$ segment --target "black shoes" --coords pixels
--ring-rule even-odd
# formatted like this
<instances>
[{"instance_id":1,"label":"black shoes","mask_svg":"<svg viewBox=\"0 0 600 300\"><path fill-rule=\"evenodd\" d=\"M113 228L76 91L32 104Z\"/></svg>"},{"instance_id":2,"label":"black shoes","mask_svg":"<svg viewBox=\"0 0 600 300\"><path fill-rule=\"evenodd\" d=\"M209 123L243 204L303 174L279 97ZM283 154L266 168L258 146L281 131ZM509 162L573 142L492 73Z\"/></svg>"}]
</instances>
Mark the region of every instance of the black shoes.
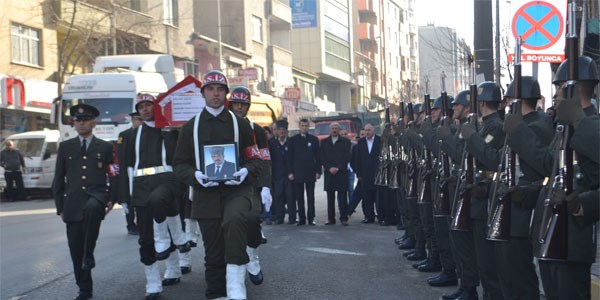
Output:
<instances>
[{"instance_id":1,"label":"black shoes","mask_svg":"<svg viewBox=\"0 0 600 300\"><path fill-rule=\"evenodd\" d=\"M438 272L442 270L441 264L439 260L440 259L427 259L425 264L421 265L417 268L420 272Z\"/></svg>"},{"instance_id":2,"label":"black shoes","mask_svg":"<svg viewBox=\"0 0 600 300\"><path fill-rule=\"evenodd\" d=\"M183 275L187 274L191 272L191 266L184 266L180 267L180 268L182 275Z\"/></svg>"},{"instance_id":3,"label":"black shoes","mask_svg":"<svg viewBox=\"0 0 600 300\"><path fill-rule=\"evenodd\" d=\"M308 223L308 225L313 226L317 225L315 224L317 223L313 220L309 220Z\"/></svg>"},{"instance_id":4,"label":"black shoes","mask_svg":"<svg viewBox=\"0 0 600 300\"><path fill-rule=\"evenodd\" d=\"M400 242L398 249L403 250L414 249L416 245L416 242L414 238L408 237L404 242Z\"/></svg>"},{"instance_id":5,"label":"black shoes","mask_svg":"<svg viewBox=\"0 0 600 300\"><path fill-rule=\"evenodd\" d=\"M458 285L458 280L455 271L451 270L453 271L443 271L436 276L429 278L427 281L430 286L442 287L447 286L454 286Z\"/></svg>"},{"instance_id":6,"label":"black shoes","mask_svg":"<svg viewBox=\"0 0 600 300\"><path fill-rule=\"evenodd\" d=\"M455 299L458 300L478 300L478 294L476 288L477 287L466 287L458 298Z\"/></svg>"},{"instance_id":7,"label":"black shoes","mask_svg":"<svg viewBox=\"0 0 600 300\"><path fill-rule=\"evenodd\" d=\"M441 298L444 300L453 300L458 298L463 292L465 288L465 287L460 286L458 290L451 294L445 295L444 294Z\"/></svg>"},{"instance_id":8,"label":"black shoes","mask_svg":"<svg viewBox=\"0 0 600 300\"><path fill-rule=\"evenodd\" d=\"M410 261L416 261L423 260L427 258L427 255L425 251L423 250L419 251L416 251L413 253L405 257Z\"/></svg>"},{"instance_id":9,"label":"black shoes","mask_svg":"<svg viewBox=\"0 0 600 300\"><path fill-rule=\"evenodd\" d=\"M87 271L93 269L95 266L95 260L93 255L88 255L83 259L82 269Z\"/></svg>"},{"instance_id":10,"label":"black shoes","mask_svg":"<svg viewBox=\"0 0 600 300\"><path fill-rule=\"evenodd\" d=\"M191 242L188 241L182 245L178 245L177 248L178 249L180 253L185 253L190 251L192 247Z\"/></svg>"},{"instance_id":11,"label":"black shoes","mask_svg":"<svg viewBox=\"0 0 600 300\"><path fill-rule=\"evenodd\" d=\"M137 229L128 229L128 234L131 235L135 235L135 236L139 235L139 233Z\"/></svg>"},{"instance_id":12,"label":"black shoes","mask_svg":"<svg viewBox=\"0 0 600 300\"><path fill-rule=\"evenodd\" d=\"M374 219L363 219L361 222L361 223L366 224L374 223Z\"/></svg>"},{"instance_id":13,"label":"black shoes","mask_svg":"<svg viewBox=\"0 0 600 300\"><path fill-rule=\"evenodd\" d=\"M335 220L331 221L333 220L329 220L325 222L324 225L335 225L336 223L336 221Z\"/></svg>"},{"instance_id":14,"label":"black shoes","mask_svg":"<svg viewBox=\"0 0 600 300\"><path fill-rule=\"evenodd\" d=\"M403 255L405 257L406 257L414 253L415 251L414 249L410 249L407 251L403 252L402 256Z\"/></svg>"},{"instance_id":15,"label":"black shoes","mask_svg":"<svg viewBox=\"0 0 600 300\"><path fill-rule=\"evenodd\" d=\"M72 300L86 300L92 298L93 296L91 292L81 292Z\"/></svg>"},{"instance_id":16,"label":"black shoes","mask_svg":"<svg viewBox=\"0 0 600 300\"><path fill-rule=\"evenodd\" d=\"M160 295L160 293L148 293L147 295L146 293L145 300L154 300L159 299Z\"/></svg>"},{"instance_id":17,"label":"black shoes","mask_svg":"<svg viewBox=\"0 0 600 300\"><path fill-rule=\"evenodd\" d=\"M306 221L298 221L300 222L296 223L297 226L301 226L306 225ZM290 223L288 224L292 224L294 223Z\"/></svg>"},{"instance_id":18,"label":"black shoes","mask_svg":"<svg viewBox=\"0 0 600 300\"><path fill-rule=\"evenodd\" d=\"M262 284L263 280L264 280L264 276L263 275L262 270L256 275L249 273L248 272L250 280L254 285L258 285Z\"/></svg>"},{"instance_id":19,"label":"black shoes","mask_svg":"<svg viewBox=\"0 0 600 300\"><path fill-rule=\"evenodd\" d=\"M167 250L160 252L156 252L156 254L155 255L157 260L160 261L167 259L170 255L170 253L176 250L177 248L175 245L171 244L171 245Z\"/></svg>"},{"instance_id":20,"label":"black shoes","mask_svg":"<svg viewBox=\"0 0 600 300\"><path fill-rule=\"evenodd\" d=\"M177 278L166 278L162 280L162 285L165 286L169 286L174 285L180 283L180 279L179 277Z\"/></svg>"}]
</instances>

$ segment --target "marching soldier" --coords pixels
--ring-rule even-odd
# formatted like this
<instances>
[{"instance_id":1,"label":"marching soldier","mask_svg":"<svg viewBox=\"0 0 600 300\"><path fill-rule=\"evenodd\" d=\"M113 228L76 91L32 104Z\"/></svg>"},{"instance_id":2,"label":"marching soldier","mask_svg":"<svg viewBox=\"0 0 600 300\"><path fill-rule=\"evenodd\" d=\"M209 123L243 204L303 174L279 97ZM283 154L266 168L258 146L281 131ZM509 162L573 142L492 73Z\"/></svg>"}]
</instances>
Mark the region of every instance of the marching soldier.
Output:
<instances>
[{"instance_id":1,"label":"marching soldier","mask_svg":"<svg viewBox=\"0 0 600 300\"><path fill-rule=\"evenodd\" d=\"M262 127L248 119L247 116L251 103L251 94L248 88L241 86L233 89L229 98L230 108L237 116L242 118L249 123L253 131L253 139L256 143L260 152L260 158L262 159L260 175L257 179L255 191L252 206L252 211L249 215L248 226L248 245L246 249L250 261L246 266L251 282L256 285L260 285L263 281L263 274L259 261L258 246L262 243L263 239L261 225L261 217L263 209L264 204L264 211L270 211L271 204L272 200L271 195L271 163L266 132Z\"/></svg>"},{"instance_id":2,"label":"marching soldier","mask_svg":"<svg viewBox=\"0 0 600 300\"><path fill-rule=\"evenodd\" d=\"M184 235L179 214L179 202L184 196L185 186L174 177L172 164L177 140L177 131L157 128L154 125L154 107L155 97L149 94L140 94L137 98L135 108L145 122L134 130L125 138L124 151L124 159L121 163L121 169L128 171L121 173L119 185L120 198L126 200L135 211L138 219L140 254L141 262L145 265L146 285L146 299L157 299L162 291L163 286L173 285L180 282L181 272L178 255L170 255L177 249L183 253L190 251L191 247ZM163 281L160 278L160 269L157 261L166 260L166 270Z\"/></svg>"},{"instance_id":3,"label":"marching soldier","mask_svg":"<svg viewBox=\"0 0 600 300\"><path fill-rule=\"evenodd\" d=\"M541 117L536 110L537 101L541 96L539 84L535 78L530 76L521 76L521 112L513 112L505 117L504 130L509 137L507 141L509 146L518 156L520 170L522 174L518 179L518 184L508 190L508 197L512 200L510 204L510 236L508 241L500 241L495 244L496 257L499 278L504 297L508 299L539 299L539 287L538 280L533 263L533 254L531 245L530 224L533 206L520 205L524 203L535 203L538 197L543 178L550 176L550 170L544 168L521 154L528 151L529 147L536 147L530 142L535 141L547 147L552 139L552 124ZM509 103L518 95L515 91L515 81L508 88L506 95ZM532 135L515 134L524 127L528 127L536 138L532 139Z\"/></svg>"},{"instance_id":4,"label":"marching soldier","mask_svg":"<svg viewBox=\"0 0 600 300\"><path fill-rule=\"evenodd\" d=\"M248 242L248 215L252 210L255 181L261 169L262 161L259 150L252 138L253 133L249 123L224 107L229 90L226 76L219 71L210 71L205 76L201 91L206 101L206 107L182 127L174 161L175 172L179 179L193 188L192 218L198 219L205 249L205 278L207 286L205 294L208 299L246 299L246 288L245 284L246 264L250 261L246 249ZM239 169L232 175L236 178L221 183L208 180L203 168L205 158L200 155L203 151L203 146L212 144L236 144Z\"/></svg>"},{"instance_id":5,"label":"marching soldier","mask_svg":"<svg viewBox=\"0 0 600 300\"><path fill-rule=\"evenodd\" d=\"M95 107L85 104L78 104L69 109L78 136L60 143L57 157L53 190L57 213L66 224L68 241L76 282L79 288L79 294L73 299L82 300L92 298L93 283L90 270L95 267L94 251L99 233L101 222L107 213L112 209L114 202L114 184L118 170L114 164L113 146L109 143L97 138L93 134L99 112Z\"/></svg>"}]
</instances>

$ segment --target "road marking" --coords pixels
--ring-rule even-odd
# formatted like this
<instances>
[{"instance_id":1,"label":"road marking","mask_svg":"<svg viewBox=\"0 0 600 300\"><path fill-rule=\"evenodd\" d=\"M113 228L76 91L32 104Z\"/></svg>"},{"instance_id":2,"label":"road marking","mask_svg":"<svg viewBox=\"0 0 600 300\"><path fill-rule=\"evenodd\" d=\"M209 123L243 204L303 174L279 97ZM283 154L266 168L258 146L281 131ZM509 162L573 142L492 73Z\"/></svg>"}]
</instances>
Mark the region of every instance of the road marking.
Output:
<instances>
[{"instance_id":1,"label":"road marking","mask_svg":"<svg viewBox=\"0 0 600 300\"><path fill-rule=\"evenodd\" d=\"M309 248L303 248L303 249L316 252L327 254L341 254L348 255L361 256L365 256L366 254L365 253L361 253L348 251L341 250L328 248L312 247L307 247Z\"/></svg>"}]
</instances>

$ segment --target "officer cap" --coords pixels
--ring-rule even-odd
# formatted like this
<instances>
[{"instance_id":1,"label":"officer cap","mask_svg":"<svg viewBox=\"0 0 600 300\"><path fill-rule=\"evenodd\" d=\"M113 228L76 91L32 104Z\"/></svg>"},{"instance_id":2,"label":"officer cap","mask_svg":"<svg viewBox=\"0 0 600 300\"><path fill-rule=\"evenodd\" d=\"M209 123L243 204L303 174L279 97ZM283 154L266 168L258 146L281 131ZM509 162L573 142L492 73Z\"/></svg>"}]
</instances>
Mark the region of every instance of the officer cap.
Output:
<instances>
[{"instance_id":1,"label":"officer cap","mask_svg":"<svg viewBox=\"0 0 600 300\"><path fill-rule=\"evenodd\" d=\"M467 106L469 105L470 101L470 91L468 90L463 90L458 93L452 104L456 105L457 104L461 104Z\"/></svg>"},{"instance_id":2,"label":"officer cap","mask_svg":"<svg viewBox=\"0 0 600 300\"><path fill-rule=\"evenodd\" d=\"M99 111L93 106L86 104L82 103L71 107L70 110L70 114L72 117L74 121L79 121L92 120L99 116Z\"/></svg>"},{"instance_id":3,"label":"officer cap","mask_svg":"<svg viewBox=\"0 0 600 300\"><path fill-rule=\"evenodd\" d=\"M597 66L595 62L591 58L587 56L578 56L578 76L577 80L590 81L596 84L599 82L599 78ZM560 85L567 80L568 64L568 58L562 62L558 68L553 81L553 84Z\"/></svg>"},{"instance_id":4,"label":"officer cap","mask_svg":"<svg viewBox=\"0 0 600 300\"><path fill-rule=\"evenodd\" d=\"M479 84L478 88L478 92L477 101L486 102L499 102L502 100L502 96L500 88L495 82L491 81L486 81Z\"/></svg>"},{"instance_id":5,"label":"officer cap","mask_svg":"<svg viewBox=\"0 0 600 300\"><path fill-rule=\"evenodd\" d=\"M435 101L433 106L432 109L436 109L437 108L441 109L442 107L442 98L440 95ZM452 107L454 99L452 96L447 96L447 107L450 108Z\"/></svg>"},{"instance_id":6,"label":"officer cap","mask_svg":"<svg viewBox=\"0 0 600 300\"><path fill-rule=\"evenodd\" d=\"M288 122L285 120L278 120L276 123L276 128L281 128L288 129Z\"/></svg>"},{"instance_id":7,"label":"officer cap","mask_svg":"<svg viewBox=\"0 0 600 300\"><path fill-rule=\"evenodd\" d=\"M521 81L521 99L529 99L536 100L541 98L541 93L539 84L536 78L529 76L522 76ZM515 84L514 79L508 87L507 91L504 96L514 98L516 97L514 84Z\"/></svg>"},{"instance_id":8,"label":"officer cap","mask_svg":"<svg viewBox=\"0 0 600 300\"><path fill-rule=\"evenodd\" d=\"M201 88L202 93L203 92L205 87L212 84L216 84L223 85L226 89L226 93L230 93L229 92L227 77L220 71L216 70L212 70L207 73L204 77L203 84Z\"/></svg>"},{"instance_id":9,"label":"officer cap","mask_svg":"<svg viewBox=\"0 0 600 300\"><path fill-rule=\"evenodd\" d=\"M251 102L251 94L249 89L243 86L238 86L233 89L230 96L229 102L234 103L239 103L250 104Z\"/></svg>"},{"instance_id":10,"label":"officer cap","mask_svg":"<svg viewBox=\"0 0 600 300\"><path fill-rule=\"evenodd\" d=\"M144 102L147 102L154 103L156 99L153 95L146 93L139 93L136 98L136 102L135 107L136 111L138 111L138 105Z\"/></svg>"},{"instance_id":11,"label":"officer cap","mask_svg":"<svg viewBox=\"0 0 600 300\"><path fill-rule=\"evenodd\" d=\"M140 116L139 112L136 111L134 112L129 113L129 116L134 117L138 117Z\"/></svg>"},{"instance_id":12,"label":"officer cap","mask_svg":"<svg viewBox=\"0 0 600 300\"><path fill-rule=\"evenodd\" d=\"M224 155L224 147L218 146L214 146L210 148L210 151L211 155Z\"/></svg>"}]
</instances>

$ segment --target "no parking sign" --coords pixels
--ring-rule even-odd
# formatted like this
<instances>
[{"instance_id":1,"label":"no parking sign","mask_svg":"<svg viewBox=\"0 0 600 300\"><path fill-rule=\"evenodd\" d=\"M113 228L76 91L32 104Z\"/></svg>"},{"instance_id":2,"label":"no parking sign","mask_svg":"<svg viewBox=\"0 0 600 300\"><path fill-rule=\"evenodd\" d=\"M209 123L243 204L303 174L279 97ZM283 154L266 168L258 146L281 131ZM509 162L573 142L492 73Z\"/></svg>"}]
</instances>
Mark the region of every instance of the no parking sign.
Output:
<instances>
[{"instance_id":1,"label":"no parking sign","mask_svg":"<svg viewBox=\"0 0 600 300\"><path fill-rule=\"evenodd\" d=\"M553 3L545 1L513 1L514 7L514 13L511 24L511 31L514 39L521 36L523 43L522 48L521 61L526 62L544 62L559 63L563 61L565 57L564 53L565 41L566 9L567 5L566 1L552 1ZM510 53L508 59L514 61L514 53Z\"/></svg>"}]
</instances>

